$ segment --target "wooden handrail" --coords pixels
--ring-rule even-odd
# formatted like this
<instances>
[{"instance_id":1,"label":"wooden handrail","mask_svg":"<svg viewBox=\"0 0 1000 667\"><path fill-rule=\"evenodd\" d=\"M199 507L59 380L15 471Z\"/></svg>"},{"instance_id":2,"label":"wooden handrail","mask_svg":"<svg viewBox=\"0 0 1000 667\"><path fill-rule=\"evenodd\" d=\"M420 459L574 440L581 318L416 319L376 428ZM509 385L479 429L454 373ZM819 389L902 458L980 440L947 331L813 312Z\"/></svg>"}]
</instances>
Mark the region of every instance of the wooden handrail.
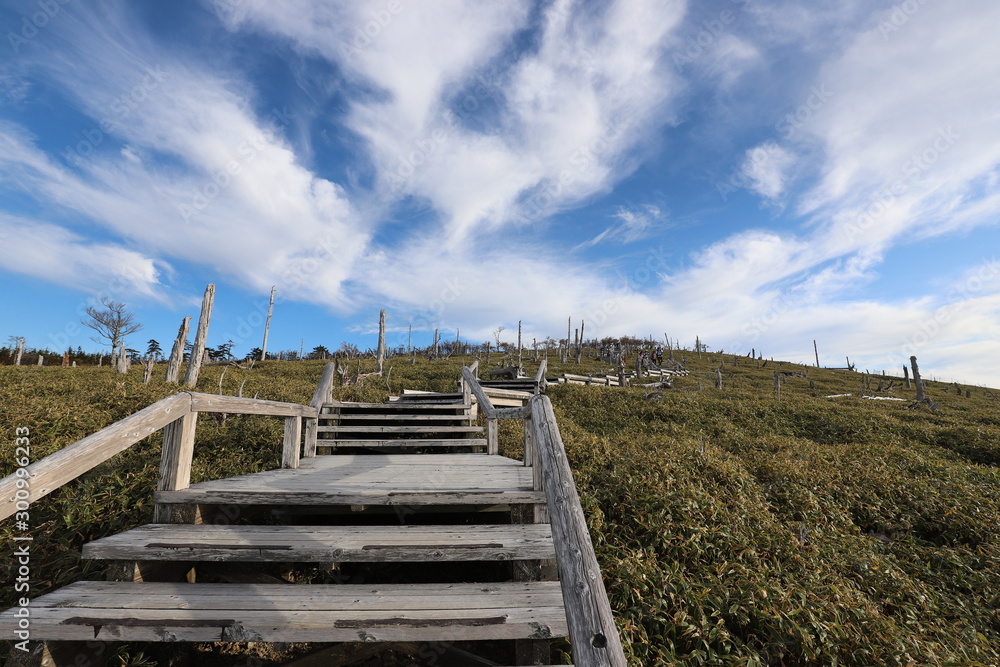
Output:
<instances>
[{"instance_id":1,"label":"wooden handrail","mask_svg":"<svg viewBox=\"0 0 1000 667\"><path fill-rule=\"evenodd\" d=\"M318 441L318 417L321 413L324 404L332 401L332 392L337 366L337 362L331 362L326 365L309 405L316 410L316 416L307 418L305 425L305 437L302 457L315 457Z\"/></svg>"},{"instance_id":2,"label":"wooden handrail","mask_svg":"<svg viewBox=\"0 0 1000 667\"><path fill-rule=\"evenodd\" d=\"M545 491L549 518L551 524L575 665L579 667L626 667L626 660L572 474L549 397L542 395L533 396L524 408L496 409L469 368L463 368L463 384L476 396L490 424L501 418L524 418L525 465L533 467L534 489Z\"/></svg>"},{"instance_id":3,"label":"wooden handrail","mask_svg":"<svg viewBox=\"0 0 1000 667\"><path fill-rule=\"evenodd\" d=\"M297 429L295 423L304 418L315 418L317 411L312 407L298 404L189 392L180 392L163 399L90 435L26 467L30 502L35 502L161 429L176 431L180 442L193 439L194 420L187 416L200 412L224 412L232 414L253 414L286 417L286 434L283 452L283 463L297 462L297 455L291 452L291 442ZM0 520L10 517L17 511L17 495L19 477L14 473L0 480Z\"/></svg>"},{"instance_id":4,"label":"wooden handrail","mask_svg":"<svg viewBox=\"0 0 1000 667\"><path fill-rule=\"evenodd\" d=\"M546 380L545 376L547 371L547 359L543 358L536 373L535 380L536 387L534 393L537 395L546 389Z\"/></svg>"},{"instance_id":5,"label":"wooden handrail","mask_svg":"<svg viewBox=\"0 0 1000 667\"><path fill-rule=\"evenodd\" d=\"M574 664L580 667L626 667L626 660L572 474L550 401L547 396L535 396L530 401L531 415L524 428L532 428L536 459L539 464L548 506L572 648Z\"/></svg>"},{"instance_id":6,"label":"wooden handrail","mask_svg":"<svg viewBox=\"0 0 1000 667\"><path fill-rule=\"evenodd\" d=\"M299 404L230 396L188 392L191 397L191 412L199 412L273 416L278 417L315 417L317 413L316 408Z\"/></svg>"}]
</instances>

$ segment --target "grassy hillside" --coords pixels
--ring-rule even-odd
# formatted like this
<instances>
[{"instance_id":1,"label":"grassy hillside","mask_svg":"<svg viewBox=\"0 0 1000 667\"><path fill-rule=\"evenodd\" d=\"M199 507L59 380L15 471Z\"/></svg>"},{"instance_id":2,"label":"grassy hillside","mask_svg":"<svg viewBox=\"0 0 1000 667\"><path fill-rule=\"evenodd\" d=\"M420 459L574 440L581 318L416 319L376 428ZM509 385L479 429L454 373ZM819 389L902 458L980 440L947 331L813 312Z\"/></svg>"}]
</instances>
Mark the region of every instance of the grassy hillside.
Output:
<instances>
[{"instance_id":1,"label":"grassy hillside","mask_svg":"<svg viewBox=\"0 0 1000 667\"><path fill-rule=\"evenodd\" d=\"M633 664L794 665L1000 665L1000 402L982 389L933 384L927 389L938 410L902 402L858 400L862 375L760 361L686 352L693 374L652 398L641 388L562 386L550 390L625 643ZM99 567L79 560L79 547L85 542L150 520L160 443L157 435L32 507L34 596L79 578L100 578ZM34 460L174 392L174 387L141 384L141 368L123 379L104 368L0 367L0 431L8 444L0 473L12 471L14 428L30 427ZM193 477L197 480L275 467L280 457L280 419L231 417L224 422L202 416ZM308 402L323 362L269 362L249 371L230 369L222 380L223 391L262 398ZM465 358L432 363L394 360L390 388L452 389ZM364 388L337 389L343 399L381 400L389 393L383 379L372 378ZM505 453L519 454L519 425L506 421L501 431ZM218 392L221 368L206 368L198 390ZM774 371L809 374L784 378L780 403L774 393ZM2 525L4 549L12 548L9 520ZM566 371L604 370L592 361ZM889 395L913 398L915 391L897 387ZM5 586L0 604L12 605L13 591ZM713 387L721 363L724 388ZM848 392L856 396L829 400L823 396Z\"/></svg>"}]
</instances>

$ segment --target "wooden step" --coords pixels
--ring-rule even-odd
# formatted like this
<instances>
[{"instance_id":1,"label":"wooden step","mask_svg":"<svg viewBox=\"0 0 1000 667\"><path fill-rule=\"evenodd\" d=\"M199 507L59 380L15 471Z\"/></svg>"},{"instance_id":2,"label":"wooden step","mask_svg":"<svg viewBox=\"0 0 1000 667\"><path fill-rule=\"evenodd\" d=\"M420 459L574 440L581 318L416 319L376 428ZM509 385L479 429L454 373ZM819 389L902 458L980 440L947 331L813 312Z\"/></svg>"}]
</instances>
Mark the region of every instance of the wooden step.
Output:
<instances>
[{"instance_id":1,"label":"wooden step","mask_svg":"<svg viewBox=\"0 0 1000 667\"><path fill-rule=\"evenodd\" d=\"M447 641L563 637L568 633L559 582L523 582L464 584L317 585L78 582L31 601L31 639L88 641L291 642ZM12 638L19 621L14 607L0 615L0 634Z\"/></svg>"},{"instance_id":2,"label":"wooden step","mask_svg":"<svg viewBox=\"0 0 1000 667\"><path fill-rule=\"evenodd\" d=\"M417 447L421 448L432 447L447 447L451 448L466 447L487 447L487 439L460 438L450 439L360 439L348 440L319 438L317 442L317 447Z\"/></svg>"},{"instance_id":3,"label":"wooden step","mask_svg":"<svg viewBox=\"0 0 1000 667\"><path fill-rule=\"evenodd\" d=\"M188 489L173 491L155 491L154 498L157 503L182 504L321 505L363 505L386 506L415 505L464 505L528 504L545 503L545 494L540 491L533 491L533 470L514 459L470 453L444 453L440 454L357 454L327 455L302 458L297 469L280 469L193 484Z\"/></svg>"},{"instance_id":4,"label":"wooden step","mask_svg":"<svg viewBox=\"0 0 1000 667\"><path fill-rule=\"evenodd\" d=\"M446 410L467 409L471 408L471 404L450 402L433 402L411 401L407 400L387 403L325 403L322 408L327 409L352 410L359 409L363 410L384 409L388 411L413 410L420 412L437 409Z\"/></svg>"},{"instance_id":5,"label":"wooden step","mask_svg":"<svg viewBox=\"0 0 1000 667\"><path fill-rule=\"evenodd\" d=\"M468 422L469 418L467 415L436 415L422 414L418 415L406 414L381 414L359 413L342 413L338 415L324 415L319 418L322 420L329 420L338 419L341 421L363 421L386 422L412 421L421 422L447 422L464 421Z\"/></svg>"},{"instance_id":6,"label":"wooden step","mask_svg":"<svg viewBox=\"0 0 1000 667\"><path fill-rule=\"evenodd\" d=\"M206 504L328 506L340 505L363 506L501 505L532 504L546 504L545 493L541 491L511 490L482 490L475 488L441 491L427 491L357 492L335 491L251 490L191 489L175 491L155 491L154 502L165 504Z\"/></svg>"},{"instance_id":7,"label":"wooden step","mask_svg":"<svg viewBox=\"0 0 1000 667\"><path fill-rule=\"evenodd\" d=\"M317 432L322 433L387 433L410 434L433 433L481 433L484 429L478 426L428 426L394 425L381 426L377 425L334 425L330 426L317 426Z\"/></svg>"},{"instance_id":8,"label":"wooden step","mask_svg":"<svg viewBox=\"0 0 1000 667\"><path fill-rule=\"evenodd\" d=\"M376 562L477 561L555 559L550 525L546 524L477 525L317 526L260 526L169 524L149 524L139 528L88 543L83 548L83 558L121 560L287 562Z\"/></svg>"}]
</instances>

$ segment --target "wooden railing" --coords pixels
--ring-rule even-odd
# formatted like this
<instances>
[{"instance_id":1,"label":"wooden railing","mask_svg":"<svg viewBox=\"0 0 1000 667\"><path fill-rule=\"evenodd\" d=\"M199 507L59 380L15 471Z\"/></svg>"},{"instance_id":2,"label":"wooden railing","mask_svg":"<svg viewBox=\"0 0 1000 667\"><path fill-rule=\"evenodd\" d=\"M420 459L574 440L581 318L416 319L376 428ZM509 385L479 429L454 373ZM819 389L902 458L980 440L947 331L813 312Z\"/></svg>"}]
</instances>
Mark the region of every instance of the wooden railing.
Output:
<instances>
[{"instance_id":1,"label":"wooden railing","mask_svg":"<svg viewBox=\"0 0 1000 667\"><path fill-rule=\"evenodd\" d=\"M286 418L282 451L282 467L298 468L303 418L307 420L307 426L316 421L318 413L316 408L299 404L189 392L180 392L155 403L26 467L26 473L12 474L0 480L0 520L14 515L26 489L28 502L35 502L161 429L164 433L158 490L181 490L189 486L197 417L199 412L266 415ZM157 506L156 521L165 520L168 508Z\"/></svg>"},{"instance_id":2,"label":"wooden railing","mask_svg":"<svg viewBox=\"0 0 1000 667\"><path fill-rule=\"evenodd\" d=\"M333 385L336 374L337 363L332 362L327 364L311 400L310 405L316 412L317 418L325 403L331 402ZM315 457L318 435L318 419L308 419L306 423L305 436L305 442L302 456L309 457Z\"/></svg>"},{"instance_id":3,"label":"wooden railing","mask_svg":"<svg viewBox=\"0 0 1000 667\"><path fill-rule=\"evenodd\" d=\"M534 490L545 491L548 510L548 520L551 524L574 661L576 667L626 667L626 660L572 474L549 397L542 395L531 397L528 405L520 408L496 409L477 381L473 369L465 367L463 371L463 389L475 396L487 419L489 437L492 432L491 453L496 453L496 423L499 418L523 418L524 432L524 464L533 468Z\"/></svg>"}]
</instances>

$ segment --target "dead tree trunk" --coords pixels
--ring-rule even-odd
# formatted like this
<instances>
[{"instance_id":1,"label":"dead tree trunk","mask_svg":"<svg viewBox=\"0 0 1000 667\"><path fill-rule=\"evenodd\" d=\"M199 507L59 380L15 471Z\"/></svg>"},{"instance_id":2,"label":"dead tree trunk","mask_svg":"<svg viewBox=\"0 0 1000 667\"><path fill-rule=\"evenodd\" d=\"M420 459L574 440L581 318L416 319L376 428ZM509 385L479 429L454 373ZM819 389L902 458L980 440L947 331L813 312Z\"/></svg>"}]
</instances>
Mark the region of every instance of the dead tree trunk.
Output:
<instances>
[{"instance_id":1,"label":"dead tree trunk","mask_svg":"<svg viewBox=\"0 0 1000 667\"><path fill-rule=\"evenodd\" d=\"M716 388L721 390L723 385L722 374L721 369L716 369Z\"/></svg>"},{"instance_id":2,"label":"dead tree trunk","mask_svg":"<svg viewBox=\"0 0 1000 667\"><path fill-rule=\"evenodd\" d=\"M576 363L579 365L582 361L582 357L584 336L584 332L585 322L581 320L580 332L576 354Z\"/></svg>"},{"instance_id":3,"label":"dead tree trunk","mask_svg":"<svg viewBox=\"0 0 1000 667\"><path fill-rule=\"evenodd\" d=\"M386 355L385 332L385 310L381 308L380 312L378 342L377 347L376 370L377 373L382 373Z\"/></svg>"},{"instance_id":4,"label":"dead tree trunk","mask_svg":"<svg viewBox=\"0 0 1000 667\"><path fill-rule=\"evenodd\" d=\"M180 367L183 360L183 354L189 328L190 316L186 316L183 320L174 343L168 362L164 381L167 383L178 383Z\"/></svg>"},{"instance_id":5,"label":"dead tree trunk","mask_svg":"<svg viewBox=\"0 0 1000 667\"><path fill-rule=\"evenodd\" d=\"M522 322L520 319L518 322L517 353L517 368L519 369L523 368L522 357Z\"/></svg>"},{"instance_id":6,"label":"dead tree trunk","mask_svg":"<svg viewBox=\"0 0 1000 667\"><path fill-rule=\"evenodd\" d=\"M814 338L814 350L816 363L816 367L819 368L820 364L818 355L818 351L817 342Z\"/></svg>"},{"instance_id":7,"label":"dead tree trunk","mask_svg":"<svg viewBox=\"0 0 1000 667\"><path fill-rule=\"evenodd\" d=\"M125 352L124 341L120 341L118 346L116 362L116 370L118 374L126 374L128 371L128 360Z\"/></svg>"},{"instance_id":8,"label":"dead tree trunk","mask_svg":"<svg viewBox=\"0 0 1000 667\"><path fill-rule=\"evenodd\" d=\"M151 380L155 361L155 356L151 353L147 358L144 371L143 383L148 385Z\"/></svg>"},{"instance_id":9,"label":"dead tree trunk","mask_svg":"<svg viewBox=\"0 0 1000 667\"><path fill-rule=\"evenodd\" d=\"M44 364L44 356L40 354L38 355L37 364L39 366L43 366Z\"/></svg>"},{"instance_id":10,"label":"dead tree trunk","mask_svg":"<svg viewBox=\"0 0 1000 667\"><path fill-rule=\"evenodd\" d=\"M909 375L909 371L908 367L904 363L903 370L905 382L905 385L907 389L911 388L911 384Z\"/></svg>"},{"instance_id":11,"label":"dead tree trunk","mask_svg":"<svg viewBox=\"0 0 1000 667\"><path fill-rule=\"evenodd\" d=\"M15 358L15 365L21 365L22 358L25 342L25 338L21 337L18 342L18 345Z\"/></svg>"},{"instance_id":12,"label":"dead tree trunk","mask_svg":"<svg viewBox=\"0 0 1000 667\"><path fill-rule=\"evenodd\" d=\"M214 302L215 284L210 282L205 291L194 346L191 353L184 384L188 387L194 387L197 383L205 347Z\"/></svg>"},{"instance_id":13,"label":"dead tree trunk","mask_svg":"<svg viewBox=\"0 0 1000 667\"><path fill-rule=\"evenodd\" d=\"M911 356L910 359L913 375L913 381L916 386L917 394L916 399L918 402L922 402L926 400L925 391L919 372L916 356Z\"/></svg>"},{"instance_id":14,"label":"dead tree trunk","mask_svg":"<svg viewBox=\"0 0 1000 667\"><path fill-rule=\"evenodd\" d=\"M70 363L69 362L69 351L65 352L64 353L62 360L62 367L69 367Z\"/></svg>"},{"instance_id":15,"label":"dead tree trunk","mask_svg":"<svg viewBox=\"0 0 1000 667\"><path fill-rule=\"evenodd\" d=\"M264 361L266 358L267 347L269 334L269 327L273 312L273 307L275 298L276 286L272 286L269 305L265 325L265 327L261 350L260 361Z\"/></svg>"}]
</instances>

